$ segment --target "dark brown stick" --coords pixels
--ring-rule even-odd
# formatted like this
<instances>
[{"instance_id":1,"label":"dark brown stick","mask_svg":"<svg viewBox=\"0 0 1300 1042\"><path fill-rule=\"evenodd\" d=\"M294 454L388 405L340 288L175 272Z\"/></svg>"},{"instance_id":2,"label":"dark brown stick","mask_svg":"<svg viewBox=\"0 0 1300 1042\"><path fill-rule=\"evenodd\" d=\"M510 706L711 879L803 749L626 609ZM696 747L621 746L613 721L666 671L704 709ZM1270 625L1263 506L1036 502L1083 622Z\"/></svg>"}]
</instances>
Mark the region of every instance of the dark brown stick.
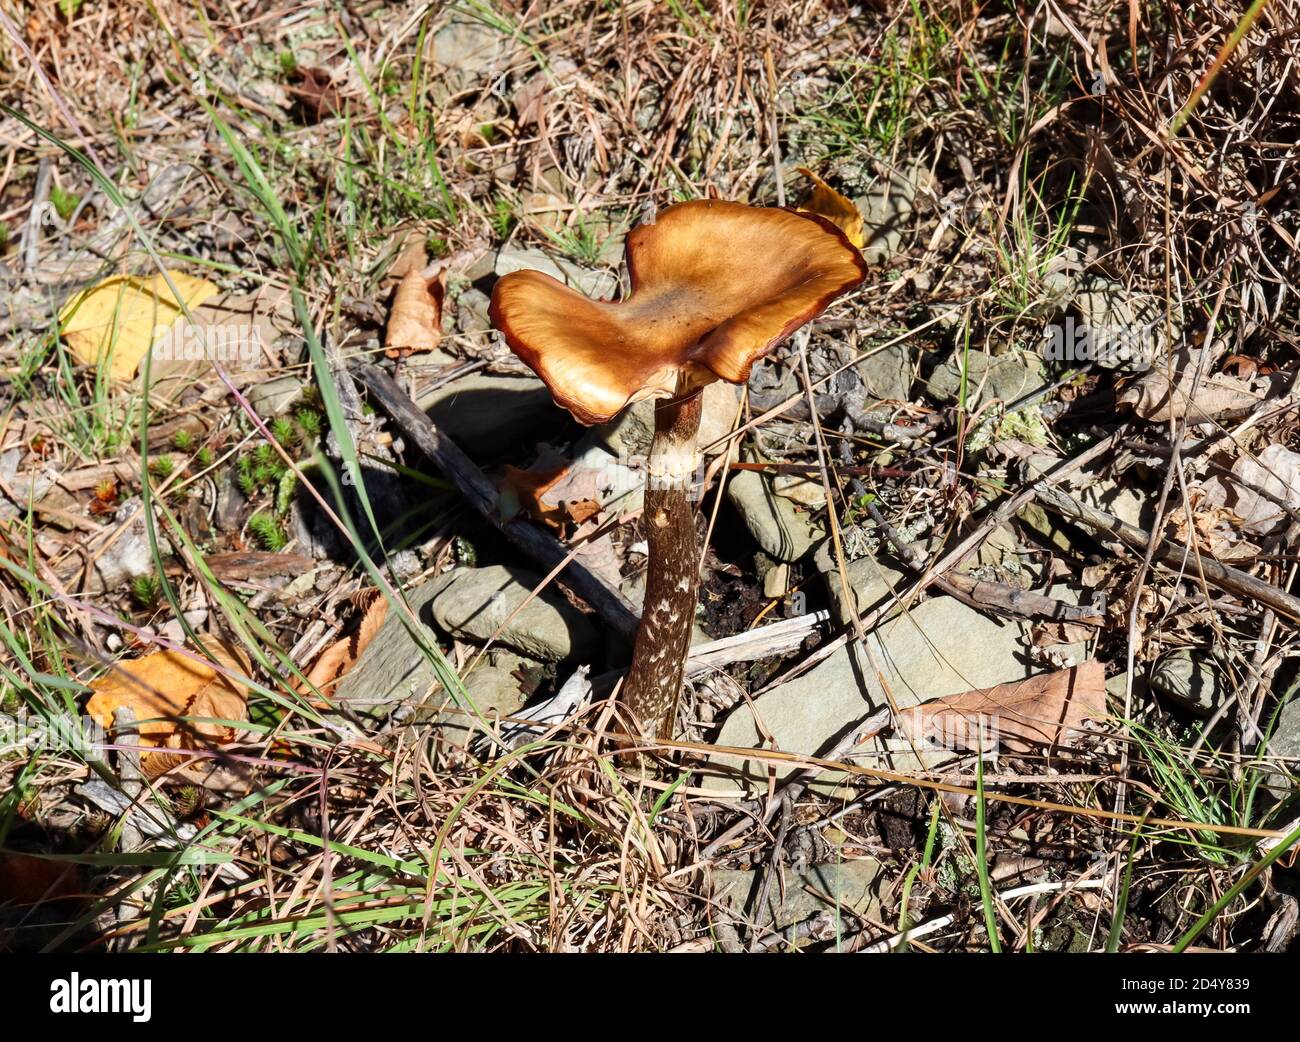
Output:
<instances>
[{"instance_id":1,"label":"dark brown stick","mask_svg":"<svg viewBox=\"0 0 1300 1042\"><path fill-rule=\"evenodd\" d=\"M632 663L620 697L647 738L669 737L683 681L683 672L694 623L699 569L694 514L690 493L698 458L697 438L703 397L699 391L686 398L656 406L656 431L650 455L643 516L648 548L647 582L640 626L637 633Z\"/></svg>"},{"instance_id":2,"label":"dark brown stick","mask_svg":"<svg viewBox=\"0 0 1300 1042\"><path fill-rule=\"evenodd\" d=\"M485 475L463 452L400 388L384 370L372 365L361 365L352 370L354 375L363 382L399 430L451 480L466 499L513 543L548 572L570 556L570 550L553 536L529 521L518 519L503 523L498 513L496 489ZM631 642L639 621L634 610L617 590L610 587L576 560L571 560L559 574L559 580L590 605L622 639Z\"/></svg>"},{"instance_id":3,"label":"dark brown stick","mask_svg":"<svg viewBox=\"0 0 1300 1042\"><path fill-rule=\"evenodd\" d=\"M1177 571L1190 569L1203 575L1206 582L1234 595L1259 602L1293 620L1300 621L1300 598L1242 571L1224 565L1209 556L1198 555L1189 547L1175 545L1164 540L1156 540L1154 558L1166 566ZM1097 532L1109 534L1132 548L1144 552L1151 543L1150 534L1103 511L1085 505L1057 489L1043 486L1036 489L1036 499L1044 506Z\"/></svg>"}]
</instances>

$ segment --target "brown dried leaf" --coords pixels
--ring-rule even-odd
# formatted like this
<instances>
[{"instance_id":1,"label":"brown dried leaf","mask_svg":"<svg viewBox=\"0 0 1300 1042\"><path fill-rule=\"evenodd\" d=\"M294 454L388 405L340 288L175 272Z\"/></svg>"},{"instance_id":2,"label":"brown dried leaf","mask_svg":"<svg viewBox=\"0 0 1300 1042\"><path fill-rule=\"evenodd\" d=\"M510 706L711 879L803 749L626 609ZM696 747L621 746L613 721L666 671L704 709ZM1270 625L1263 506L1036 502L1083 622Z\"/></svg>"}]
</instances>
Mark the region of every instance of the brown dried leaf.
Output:
<instances>
[{"instance_id":1,"label":"brown dried leaf","mask_svg":"<svg viewBox=\"0 0 1300 1042\"><path fill-rule=\"evenodd\" d=\"M409 228L395 236L394 244L398 246L396 255L385 276L386 280L399 281L413 270L423 271L427 264L426 234L417 228Z\"/></svg>"},{"instance_id":2,"label":"brown dried leaf","mask_svg":"<svg viewBox=\"0 0 1300 1042\"><path fill-rule=\"evenodd\" d=\"M412 266L401 279L394 294L385 336L386 357L394 358L417 352L433 351L441 340L441 312L444 295L444 284L442 275L430 282L425 279L420 266Z\"/></svg>"},{"instance_id":3,"label":"brown dried leaf","mask_svg":"<svg viewBox=\"0 0 1300 1042\"><path fill-rule=\"evenodd\" d=\"M978 744L1000 742L1006 751L1028 752L1034 744L1060 744L1087 719L1100 719L1106 716L1105 668L1095 659L1078 666L980 690L974 690L930 701L903 713L898 725L915 740L935 739L950 747L957 745L973 750Z\"/></svg>"},{"instance_id":4,"label":"brown dried leaf","mask_svg":"<svg viewBox=\"0 0 1300 1042\"><path fill-rule=\"evenodd\" d=\"M1094 623L1079 621L1046 621L1032 627L1031 634L1033 644L1038 647L1072 644L1095 638L1097 634L1097 627L1104 621L1099 615Z\"/></svg>"},{"instance_id":5,"label":"brown dried leaf","mask_svg":"<svg viewBox=\"0 0 1300 1042\"><path fill-rule=\"evenodd\" d=\"M297 103L298 110L304 121L313 124L343 113L345 104L342 94L334 84L334 77L328 70L312 67L299 67L294 71L298 83L288 88Z\"/></svg>"},{"instance_id":6,"label":"brown dried leaf","mask_svg":"<svg viewBox=\"0 0 1300 1042\"><path fill-rule=\"evenodd\" d=\"M284 575L300 575L311 570L316 562L312 557L300 554L244 550L213 554L204 559L215 577L223 581L256 581Z\"/></svg>"},{"instance_id":7,"label":"brown dried leaf","mask_svg":"<svg viewBox=\"0 0 1300 1042\"><path fill-rule=\"evenodd\" d=\"M504 520L523 512L557 529L568 523L581 524L600 512L601 506L598 500L584 494L574 496L575 488L567 480L571 475L570 463L562 458L549 461L544 460L526 470L507 465L504 477L499 487L499 509ZM595 495L594 486L590 495Z\"/></svg>"},{"instance_id":8,"label":"brown dried leaf","mask_svg":"<svg viewBox=\"0 0 1300 1042\"><path fill-rule=\"evenodd\" d=\"M385 619L388 605L387 599L376 590L371 592L373 596L356 631L349 636L336 641L323 651L306 675L306 679L322 693L328 695L330 691L355 665L379 631ZM305 684L300 684L297 689L304 694L311 689Z\"/></svg>"},{"instance_id":9,"label":"brown dried leaf","mask_svg":"<svg viewBox=\"0 0 1300 1042\"><path fill-rule=\"evenodd\" d=\"M41 858L27 854L10 854L0 857L0 904L34 905L46 901L54 901L78 896L82 890L77 866L65 862Z\"/></svg>"},{"instance_id":10,"label":"brown dried leaf","mask_svg":"<svg viewBox=\"0 0 1300 1042\"><path fill-rule=\"evenodd\" d=\"M1206 375L1198 383L1196 377L1198 358L1194 352L1182 351L1174 361L1174 376L1172 382L1162 365L1157 365L1124 390L1116 400L1121 404L1130 405L1139 417L1151 423L1165 423L1172 419L1187 417L1193 423L1204 422L1227 413L1248 409L1263 399L1246 380L1220 372Z\"/></svg>"},{"instance_id":11,"label":"brown dried leaf","mask_svg":"<svg viewBox=\"0 0 1300 1042\"><path fill-rule=\"evenodd\" d=\"M1165 536L1178 545L1195 547L1196 552L1208 554L1221 561L1253 560L1260 548L1242 537L1241 531L1249 529L1242 524L1242 518L1232 510L1225 507L1205 504L1202 490L1193 489L1189 498L1192 512L1192 521L1189 525L1187 508L1176 508L1170 512Z\"/></svg>"}]
</instances>

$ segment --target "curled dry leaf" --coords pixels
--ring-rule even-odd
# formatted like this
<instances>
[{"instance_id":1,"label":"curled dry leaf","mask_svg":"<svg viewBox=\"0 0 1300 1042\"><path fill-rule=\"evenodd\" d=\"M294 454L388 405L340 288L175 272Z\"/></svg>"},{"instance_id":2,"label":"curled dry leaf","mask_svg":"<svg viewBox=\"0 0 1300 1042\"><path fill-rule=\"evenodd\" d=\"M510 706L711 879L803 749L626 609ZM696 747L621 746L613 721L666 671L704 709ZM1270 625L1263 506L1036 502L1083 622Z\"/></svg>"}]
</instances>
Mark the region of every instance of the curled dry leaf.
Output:
<instances>
[{"instance_id":1,"label":"curled dry leaf","mask_svg":"<svg viewBox=\"0 0 1300 1042\"><path fill-rule=\"evenodd\" d=\"M1230 494L1229 505L1242 522L1242 529L1253 534L1268 534L1285 527L1290 516L1278 500L1294 510L1300 508L1300 456L1279 443L1267 445L1255 458L1244 454L1232 465L1232 479L1226 479Z\"/></svg>"},{"instance_id":2,"label":"curled dry leaf","mask_svg":"<svg viewBox=\"0 0 1300 1042\"><path fill-rule=\"evenodd\" d=\"M357 630L347 637L339 639L324 650L306 675L307 681L323 694L328 696L336 685L355 665L379 631L386 617L388 601L378 590L371 590L369 601ZM298 684L299 693L306 694L312 689L306 684Z\"/></svg>"},{"instance_id":3,"label":"curled dry leaf","mask_svg":"<svg viewBox=\"0 0 1300 1042\"><path fill-rule=\"evenodd\" d=\"M91 683L93 693L85 706L88 714L103 728L111 730L117 708L130 707L138 720L138 739L141 746L190 749L203 744L230 742L235 732L229 725L212 720L240 722L247 719L247 687L203 662L176 651L164 650L136 659L117 663L109 673ZM238 649L210 637L203 642L213 659L232 672L246 674L250 667L247 657Z\"/></svg>"},{"instance_id":4,"label":"curled dry leaf","mask_svg":"<svg viewBox=\"0 0 1300 1042\"><path fill-rule=\"evenodd\" d=\"M412 265L403 276L394 294L385 335L386 355L391 358L402 357L415 352L427 352L436 348L441 340L441 313L445 290L444 274L429 282L422 273L421 266Z\"/></svg>"},{"instance_id":5,"label":"curled dry leaf","mask_svg":"<svg viewBox=\"0 0 1300 1042\"><path fill-rule=\"evenodd\" d=\"M862 249L865 241L863 216L852 201L831 187L808 168L800 167L797 171L813 182L813 188L799 209L825 218L838 227L855 247Z\"/></svg>"},{"instance_id":6,"label":"curled dry leaf","mask_svg":"<svg viewBox=\"0 0 1300 1042\"><path fill-rule=\"evenodd\" d=\"M996 745L1004 751L1027 752L1035 745L1062 743L1088 719L1100 719L1106 715L1105 673L1102 663L1095 659L1074 667L986 689L974 690L930 701L904 712L898 726L915 740L934 740L947 747L959 747L974 750L982 743L987 749Z\"/></svg>"},{"instance_id":7,"label":"curled dry leaf","mask_svg":"<svg viewBox=\"0 0 1300 1042\"><path fill-rule=\"evenodd\" d=\"M1166 423L1171 419L1187 418L1191 423L1201 423L1229 413L1247 410L1260 402L1265 395L1249 381L1221 372L1209 373L1197 381L1196 376L1200 357L1199 352L1183 351L1173 360L1174 374L1172 382L1163 364L1157 364L1122 392L1116 401L1131 406L1138 417L1152 423Z\"/></svg>"},{"instance_id":8,"label":"curled dry leaf","mask_svg":"<svg viewBox=\"0 0 1300 1042\"><path fill-rule=\"evenodd\" d=\"M1204 493L1192 488L1188 503L1191 509L1190 523L1187 506L1173 509L1168 516L1166 537L1178 545L1193 548L1195 553L1206 553L1220 561L1254 560L1260 548L1242 537L1242 519L1232 510L1203 502Z\"/></svg>"},{"instance_id":9,"label":"curled dry leaf","mask_svg":"<svg viewBox=\"0 0 1300 1042\"><path fill-rule=\"evenodd\" d=\"M304 122L314 124L344 113L346 104L341 92L335 84L335 77L327 70L315 67L297 67L294 72L295 83L289 87L289 92L294 98L298 112Z\"/></svg>"},{"instance_id":10,"label":"curled dry leaf","mask_svg":"<svg viewBox=\"0 0 1300 1042\"><path fill-rule=\"evenodd\" d=\"M1058 645L1069 645L1093 639L1098 635L1098 628L1104 620L1099 616L1093 621L1059 621L1051 620L1034 625L1031 630L1032 643L1037 647L1043 648Z\"/></svg>"},{"instance_id":11,"label":"curled dry leaf","mask_svg":"<svg viewBox=\"0 0 1300 1042\"><path fill-rule=\"evenodd\" d=\"M576 487L582 483L569 480L574 476L569 462L557 457L541 460L534 467L524 470L507 465L499 489L499 512L506 521L522 512L557 529L566 523L583 524L601 511L594 484L585 493Z\"/></svg>"}]
</instances>

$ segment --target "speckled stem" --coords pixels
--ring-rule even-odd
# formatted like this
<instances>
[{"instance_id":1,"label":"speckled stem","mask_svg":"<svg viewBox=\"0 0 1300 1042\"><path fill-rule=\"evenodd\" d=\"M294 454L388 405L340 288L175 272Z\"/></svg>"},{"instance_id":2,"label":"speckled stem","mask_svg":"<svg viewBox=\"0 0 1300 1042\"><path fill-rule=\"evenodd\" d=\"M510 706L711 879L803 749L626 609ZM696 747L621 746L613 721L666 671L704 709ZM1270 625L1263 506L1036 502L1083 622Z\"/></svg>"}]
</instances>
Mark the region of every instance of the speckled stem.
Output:
<instances>
[{"instance_id":1,"label":"speckled stem","mask_svg":"<svg viewBox=\"0 0 1300 1042\"><path fill-rule=\"evenodd\" d=\"M702 400L699 390L685 398L656 406L656 429L650 453L643 519L648 545L648 571L645 598L632 662L620 696L645 738L670 737L682 686L684 665L693 631L699 569L694 513L691 494L699 457L697 442Z\"/></svg>"}]
</instances>

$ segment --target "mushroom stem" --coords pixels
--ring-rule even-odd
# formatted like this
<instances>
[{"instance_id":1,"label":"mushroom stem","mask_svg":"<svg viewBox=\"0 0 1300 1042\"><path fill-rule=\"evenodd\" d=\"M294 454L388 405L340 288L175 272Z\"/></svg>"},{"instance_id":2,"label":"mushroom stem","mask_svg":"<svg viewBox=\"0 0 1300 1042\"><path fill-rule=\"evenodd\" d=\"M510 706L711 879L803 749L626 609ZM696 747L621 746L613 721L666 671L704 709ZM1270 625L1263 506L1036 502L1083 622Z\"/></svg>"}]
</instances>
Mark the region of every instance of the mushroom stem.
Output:
<instances>
[{"instance_id":1,"label":"mushroom stem","mask_svg":"<svg viewBox=\"0 0 1300 1042\"><path fill-rule=\"evenodd\" d=\"M643 515L648 547L648 574L641 620L636 637L632 662L620 696L646 738L668 737L677 708L694 623L699 567L694 514L690 493L699 458L697 439L703 397L698 389L687 397L656 405L656 427L650 453Z\"/></svg>"}]
</instances>

